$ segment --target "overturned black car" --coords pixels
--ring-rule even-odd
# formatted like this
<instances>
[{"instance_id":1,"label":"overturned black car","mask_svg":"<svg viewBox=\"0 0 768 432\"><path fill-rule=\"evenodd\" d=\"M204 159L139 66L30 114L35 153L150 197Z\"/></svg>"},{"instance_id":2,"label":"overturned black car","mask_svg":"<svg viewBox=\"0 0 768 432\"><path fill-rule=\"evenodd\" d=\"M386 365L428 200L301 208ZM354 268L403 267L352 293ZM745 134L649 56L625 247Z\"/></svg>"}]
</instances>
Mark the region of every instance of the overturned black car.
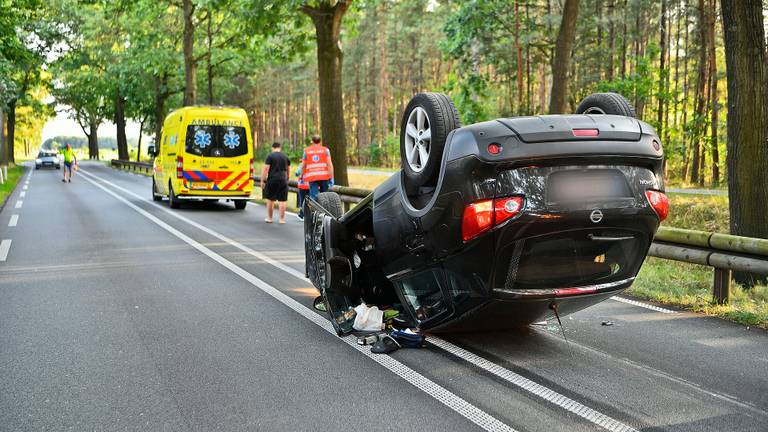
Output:
<instances>
[{"instance_id":1,"label":"overturned black car","mask_svg":"<svg viewBox=\"0 0 768 432\"><path fill-rule=\"evenodd\" d=\"M574 115L552 115L501 119L460 127L456 109L446 95L424 92L413 97L403 116L401 135L402 168L350 211L343 214L339 196L329 192L305 203L305 243L307 275L322 294L323 302L339 335L352 332L351 308L362 302L399 308L401 325L431 331L449 331L509 328L575 312L621 292L633 283L660 223L669 213L663 182L663 154L659 138L648 124L636 119L626 99L615 93L598 93L585 98Z\"/></svg>"}]
</instances>

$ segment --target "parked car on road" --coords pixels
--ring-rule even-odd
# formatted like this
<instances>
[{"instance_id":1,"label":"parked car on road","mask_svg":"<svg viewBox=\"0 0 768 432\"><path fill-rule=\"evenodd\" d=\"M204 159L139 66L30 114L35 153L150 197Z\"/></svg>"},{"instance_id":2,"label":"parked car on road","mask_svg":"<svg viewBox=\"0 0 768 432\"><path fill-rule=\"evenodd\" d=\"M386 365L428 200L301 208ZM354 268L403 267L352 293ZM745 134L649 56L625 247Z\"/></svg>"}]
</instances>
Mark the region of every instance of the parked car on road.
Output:
<instances>
[{"instance_id":1,"label":"parked car on road","mask_svg":"<svg viewBox=\"0 0 768 432\"><path fill-rule=\"evenodd\" d=\"M338 194L324 193L306 203L305 230L306 269L340 335L352 331L350 308L361 303L396 306L401 312L406 326L435 331L507 328L572 313L621 292L633 283L661 221L668 215L668 200L664 193L663 152L660 141L651 126L635 118L631 107L619 94L605 93L588 96L580 105L576 114L505 118L460 127L458 113L447 95L425 93L414 96L403 113L400 145L403 167L349 212L343 214Z\"/></svg>"},{"instance_id":2,"label":"parked car on road","mask_svg":"<svg viewBox=\"0 0 768 432\"><path fill-rule=\"evenodd\" d=\"M48 167L58 169L61 167L61 163L58 154L54 152L50 151L40 151L35 160L35 169L38 169Z\"/></svg>"}]
</instances>

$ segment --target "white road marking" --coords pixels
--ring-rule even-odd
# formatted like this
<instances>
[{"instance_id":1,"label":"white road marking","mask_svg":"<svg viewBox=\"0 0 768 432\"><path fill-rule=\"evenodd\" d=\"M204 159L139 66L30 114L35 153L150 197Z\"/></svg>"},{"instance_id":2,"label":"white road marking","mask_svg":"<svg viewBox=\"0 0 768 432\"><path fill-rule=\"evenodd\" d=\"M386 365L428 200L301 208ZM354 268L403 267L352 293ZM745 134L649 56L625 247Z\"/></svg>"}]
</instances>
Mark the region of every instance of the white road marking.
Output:
<instances>
[{"instance_id":1,"label":"white road marking","mask_svg":"<svg viewBox=\"0 0 768 432\"><path fill-rule=\"evenodd\" d=\"M19 215L17 214L13 214L10 219L8 225L9 227L13 227L17 226Z\"/></svg>"},{"instance_id":2,"label":"white road marking","mask_svg":"<svg viewBox=\"0 0 768 432\"><path fill-rule=\"evenodd\" d=\"M678 312L673 310L662 308L657 306L626 298L618 296L614 296L610 299L617 301L628 304L640 307L654 311L667 314L677 314Z\"/></svg>"},{"instance_id":3,"label":"white road marking","mask_svg":"<svg viewBox=\"0 0 768 432\"><path fill-rule=\"evenodd\" d=\"M430 337L428 341L437 340L434 345L472 364L488 371L512 384L521 388L593 423L613 432L635 432L636 430L616 420L566 397L550 389L525 378L505 368L439 338ZM307 283L311 283L302 272L285 265L262 253L256 251L236 241L153 202L144 197L91 173L87 173L87 175L156 207L171 216L182 221L263 261Z\"/></svg>"},{"instance_id":4,"label":"white road marking","mask_svg":"<svg viewBox=\"0 0 768 432\"><path fill-rule=\"evenodd\" d=\"M17 209L21 208L23 204L23 200L17 200L15 204L15 208Z\"/></svg>"},{"instance_id":5,"label":"white road marking","mask_svg":"<svg viewBox=\"0 0 768 432\"><path fill-rule=\"evenodd\" d=\"M560 407L590 422L613 432L637 432L637 430L606 415L592 409L584 405L518 374L485 359L465 349L459 347L438 337L432 336L427 339L431 344L444 350L468 362L473 365L490 373L534 395Z\"/></svg>"},{"instance_id":6,"label":"white road marking","mask_svg":"<svg viewBox=\"0 0 768 432\"><path fill-rule=\"evenodd\" d=\"M23 185L23 190L27 190L28 188L28 184L24 184L26 185Z\"/></svg>"},{"instance_id":7,"label":"white road marking","mask_svg":"<svg viewBox=\"0 0 768 432\"><path fill-rule=\"evenodd\" d=\"M23 191L21 192L20 192L19 196L20 198L24 198L26 194L27 193Z\"/></svg>"},{"instance_id":8,"label":"white road marking","mask_svg":"<svg viewBox=\"0 0 768 432\"><path fill-rule=\"evenodd\" d=\"M371 354L369 347L358 345L355 337L348 336L339 339L367 357L373 360L485 430L490 431L516 431L511 427L427 378L390 356ZM88 174L84 179L117 199L138 213L234 273L272 297L330 333L336 333L329 321L277 289L191 238L109 189L88 177L98 178L105 183L109 183L92 174Z\"/></svg>"},{"instance_id":9,"label":"white road marking","mask_svg":"<svg viewBox=\"0 0 768 432\"><path fill-rule=\"evenodd\" d=\"M10 239L5 239L0 242L0 262L5 262L7 258L10 248L12 240Z\"/></svg>"}]
</instances>

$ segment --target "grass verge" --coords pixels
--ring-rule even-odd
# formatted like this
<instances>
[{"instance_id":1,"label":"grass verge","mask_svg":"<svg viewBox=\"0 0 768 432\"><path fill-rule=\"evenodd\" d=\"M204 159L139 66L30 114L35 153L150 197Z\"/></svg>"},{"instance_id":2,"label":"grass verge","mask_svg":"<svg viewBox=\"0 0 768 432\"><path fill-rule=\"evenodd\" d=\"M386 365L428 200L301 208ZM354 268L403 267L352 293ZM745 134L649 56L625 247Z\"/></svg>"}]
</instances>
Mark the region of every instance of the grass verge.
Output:
<instances>
[{"instance_id":1,"label":"grass verge","mask_svg":"<svg viewBox=\"0 0 768 432\"><path fill-rule=\"evenodd\" d=\"M6 200L10 194L11 194L19 180L22 176L24 172L24 166L16 165L8 168L8 179L3 179L6 181L2 184L0 184L0 209L4 206Z\"/></svg>"},{"instance_id":2,"label":"grass verge","mask_svg":"<svg viewBox=\"0 0 768 432\"><path fill-rule=\"evenodd\" d=\"M731 301L728 305L718 305L712 301L713 271L707 267L675 261L649 257L643 266L633 286L626 293L637 298L649 300L735 321L740 324L768 329L768 286L756 286L747 290L737 284L733 283Z\"/></svg>"}]
</instances>

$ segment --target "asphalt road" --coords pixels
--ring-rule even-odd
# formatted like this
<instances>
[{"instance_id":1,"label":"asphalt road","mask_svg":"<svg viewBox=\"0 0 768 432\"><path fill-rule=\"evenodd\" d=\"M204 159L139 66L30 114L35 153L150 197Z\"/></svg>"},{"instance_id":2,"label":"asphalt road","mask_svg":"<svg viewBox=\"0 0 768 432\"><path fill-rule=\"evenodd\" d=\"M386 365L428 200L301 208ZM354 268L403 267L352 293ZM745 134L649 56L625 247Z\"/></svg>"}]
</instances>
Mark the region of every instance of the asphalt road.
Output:
<instances>
[{"instance_id":1,"label":"asphalt road","mask_svg":"<svg viewBox=\"0 0 768 432\"><path fill-rule=\"evenodd\" d=\"M71 184L61 183L59 171L32 171L22 182L0 214L0 430L375 430L660 431L768 431L768 333L712 318L610 300L563 320L568 343L553 322L521 331L431 337L427 349L401 349L390 356L370 354L348 338L337 338L324 318L310 308L316 292L303 277L302 224L291 215L287 225L263 224L264 208L255 204L239 212L230 203L190 204L175 212L150 200L150 179L87 162Z\"/></svg>"}]
</instances>

